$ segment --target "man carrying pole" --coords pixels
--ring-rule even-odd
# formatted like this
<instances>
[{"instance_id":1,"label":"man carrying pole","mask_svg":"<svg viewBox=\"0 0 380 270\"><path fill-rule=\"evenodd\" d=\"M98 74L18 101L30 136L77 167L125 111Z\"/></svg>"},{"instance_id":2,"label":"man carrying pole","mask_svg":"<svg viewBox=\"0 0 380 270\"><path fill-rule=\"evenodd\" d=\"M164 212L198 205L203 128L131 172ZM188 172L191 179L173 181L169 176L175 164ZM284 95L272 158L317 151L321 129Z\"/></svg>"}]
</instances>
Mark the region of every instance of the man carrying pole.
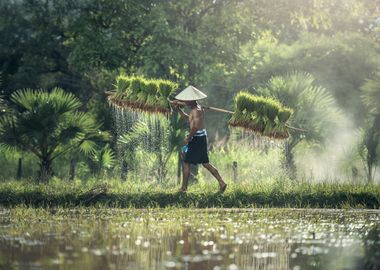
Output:
<instances>
[{"instance_id":1,"label":"man carrying pole","mask_svg":"<svg viewBox=\"0 0 380 270\"><path fill-rule=\"evenodd\" d=\"M180 114L184 118L189 122L190 130L188 135L184 140L184 145L183 150L184 154L183 173L183 179L182 186L179 191L183 193L187 192L188 181L190 174L190 164L201 164L215 177L219 184L220 192L224 192L227 186L227 185L223 180L218 171L214 166L209 163L207 144L207 133L205 128L204 113L204 109L198 104L198 100L206 98L207 96L199 90L192 86L189 86L177 95L175 101L170 101L172 105ZM186 114L179 106L188 106L191 110L189 114Z\"/></svg>"}]
</instances>

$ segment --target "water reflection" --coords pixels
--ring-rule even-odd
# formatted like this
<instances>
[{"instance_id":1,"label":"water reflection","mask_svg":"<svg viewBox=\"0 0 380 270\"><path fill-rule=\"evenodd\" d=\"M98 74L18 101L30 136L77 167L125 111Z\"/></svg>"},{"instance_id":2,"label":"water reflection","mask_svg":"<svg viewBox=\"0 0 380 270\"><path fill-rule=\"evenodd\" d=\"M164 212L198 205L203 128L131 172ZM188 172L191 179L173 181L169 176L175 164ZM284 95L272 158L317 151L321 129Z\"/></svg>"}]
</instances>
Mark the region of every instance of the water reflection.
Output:
<instances>
[{"instance_id":1,"label":"water reflection","mask_svg":"<svg viewBox=\"0 0 380 270\"><path fill-rule=\"evenodd\" d=\"M53 211L25 209L8 210L2 209L0 213L0 269L190 269L232 269L369 269L380 269L380 238L380 211L296 210L271 209L229 210L194 210L182 209L160 210L96 210L82 209Z\"/></svg>"}]
</instances>

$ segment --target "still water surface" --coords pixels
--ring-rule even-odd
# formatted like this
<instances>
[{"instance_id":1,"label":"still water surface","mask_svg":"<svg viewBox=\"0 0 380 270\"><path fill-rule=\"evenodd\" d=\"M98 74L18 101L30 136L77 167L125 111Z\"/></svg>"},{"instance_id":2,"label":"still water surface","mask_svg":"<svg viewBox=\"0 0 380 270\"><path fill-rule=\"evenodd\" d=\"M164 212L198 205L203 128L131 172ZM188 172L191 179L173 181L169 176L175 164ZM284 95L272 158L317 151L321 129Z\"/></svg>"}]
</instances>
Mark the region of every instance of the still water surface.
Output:
<instances>
[{"instance_id":1,"label":"still water surface","mask_svg":"<svg viewBox=\"0 0 380 270\"><path fill-rule=\"evenodd\" d=\"M164 209L138 210L102 209L54 209L50 210L18 208L18 209L0 209L0 269L166 269L195 269L199 270L210 269L293 269L380 269L380 211L358 210L351 211L345 210L245 209L228 210Z\"/></svg>"}]
</instances>

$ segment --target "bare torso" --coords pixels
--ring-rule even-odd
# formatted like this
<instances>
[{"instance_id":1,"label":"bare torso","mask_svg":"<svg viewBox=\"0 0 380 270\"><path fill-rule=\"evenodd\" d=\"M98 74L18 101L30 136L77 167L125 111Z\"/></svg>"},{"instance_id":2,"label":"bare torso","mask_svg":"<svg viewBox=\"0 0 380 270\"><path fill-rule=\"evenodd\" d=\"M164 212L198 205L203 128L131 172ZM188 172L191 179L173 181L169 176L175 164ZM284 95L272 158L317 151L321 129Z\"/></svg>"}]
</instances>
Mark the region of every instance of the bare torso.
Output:
<instances>
[{"instance_id":1,"label":"bare torso","mask_svg":"<svg viewBox=\"0 0 380 270\"><path fill-rule=\"evenodd\" d=\"M197 130L203 129L205 128L204 113L204 109L199 105L195 106L197 107L192 108L190 113L189 116L190 130L196 129Z\"/></svg>"}]
</instances>

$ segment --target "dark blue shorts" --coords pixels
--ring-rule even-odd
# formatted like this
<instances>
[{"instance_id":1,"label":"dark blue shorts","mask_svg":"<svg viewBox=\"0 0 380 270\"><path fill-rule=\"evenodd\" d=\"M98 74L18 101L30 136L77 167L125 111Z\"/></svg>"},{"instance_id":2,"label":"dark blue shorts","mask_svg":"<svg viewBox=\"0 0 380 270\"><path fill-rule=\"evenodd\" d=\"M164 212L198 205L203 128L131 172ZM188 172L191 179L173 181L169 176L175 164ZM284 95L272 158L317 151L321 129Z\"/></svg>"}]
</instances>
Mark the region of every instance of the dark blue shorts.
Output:
<instances>
[{"instance_id":1,"label":"dark blue shorts","mask_svg":"<svg viewBox=\"0 0 380 270\"><path fill-rule=\"evenodd\" d=\"M184 153L184 161L185 163L198 164L202 164L209 163L208 152L207 139L207 135L203 135L205 136L193 136L192 140L188 143L188 149L186 153Z\"/></svg>"}]
</instances>

